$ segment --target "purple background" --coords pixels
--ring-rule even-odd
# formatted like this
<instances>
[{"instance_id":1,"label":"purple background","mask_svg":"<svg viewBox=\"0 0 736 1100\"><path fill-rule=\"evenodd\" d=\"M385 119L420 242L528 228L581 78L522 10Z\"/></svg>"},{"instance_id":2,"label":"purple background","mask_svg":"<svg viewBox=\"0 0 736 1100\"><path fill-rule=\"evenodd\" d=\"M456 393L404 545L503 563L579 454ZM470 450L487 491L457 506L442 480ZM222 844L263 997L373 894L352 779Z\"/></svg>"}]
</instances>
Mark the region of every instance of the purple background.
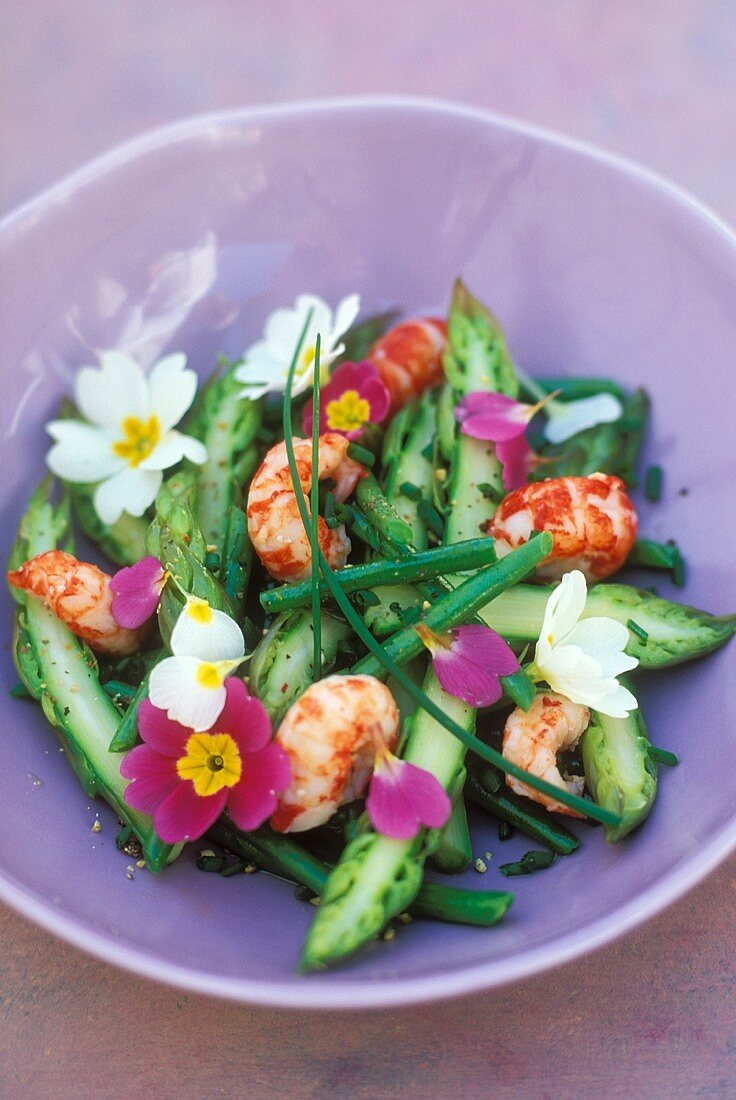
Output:
<instances>
[{"instance_id":1,"label":"purple background","mask_svg":"<svg viewBox=\"0 0 736 1100\"><path fill-rule=\"evenodd\" d=\"M606 145L672 176L733 220L736 151L736 11L732 3L679 0L650 4L587 2L425 4L191 3L66 3L19 5L2 16L5 51L3 209L23 200L83 160L150 125L200 110L309 96L382 91L440 95L507 112ZM732 861L694 894L642 931L578 964L511 989L445 1006L353 1017L309 1018L217 1004L159 989L87 959L7 912L0 925L3 1029L0 1045L7 1095L104 1096L156 1087L162 1095L275 1095L428 1096L460 1095L559 1096L573 1089L581 1095L729 1096L735 1085L733 1022L736 1012L731 951L735 912Z\"/></svg>"}]
</instances>

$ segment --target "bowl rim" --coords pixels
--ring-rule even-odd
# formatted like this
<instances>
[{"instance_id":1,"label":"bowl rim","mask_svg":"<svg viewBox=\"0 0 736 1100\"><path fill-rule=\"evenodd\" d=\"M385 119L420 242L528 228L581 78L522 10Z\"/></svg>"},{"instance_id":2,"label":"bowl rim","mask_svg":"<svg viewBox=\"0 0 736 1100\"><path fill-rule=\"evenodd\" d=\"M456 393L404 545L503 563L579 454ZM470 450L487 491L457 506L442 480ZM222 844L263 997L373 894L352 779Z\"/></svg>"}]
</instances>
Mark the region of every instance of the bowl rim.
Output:
<instances>
[{"instance_id":1,"label":"bowl rim","mask_svg":"<svg viewBox=\"0 0 736 1100\"><path fill-rule=\"evenodd\" d=\"M736 813L694 854L632 900L592 922L582 932L575 931L515 955L428 976L367 981L321 976L318 994L307 978L302 981L230 978L171 963L143 949L128 946L57 910L51 902L18 883L0 867L0 900L46 930L94 956L137 975L198 993L261 1006L301 1009L374 1009L426 1002L480 992L547 971L601 947L657 915L703 879L736 848ZM592 160L680 205L736 250L736 233L725 220L679 185L632 160L542 126L517 120L496 112L438 98L395 95L372 95L311 99L201 113L147 131L99 155L8 212L0 220L0 245L36 225L42 212L70 200L76 192L125 164L206 133L207 129L233 123L240 125L294 116L335 112L415 112L468 121L536 140Z\"/></svg>"}]
</instances>

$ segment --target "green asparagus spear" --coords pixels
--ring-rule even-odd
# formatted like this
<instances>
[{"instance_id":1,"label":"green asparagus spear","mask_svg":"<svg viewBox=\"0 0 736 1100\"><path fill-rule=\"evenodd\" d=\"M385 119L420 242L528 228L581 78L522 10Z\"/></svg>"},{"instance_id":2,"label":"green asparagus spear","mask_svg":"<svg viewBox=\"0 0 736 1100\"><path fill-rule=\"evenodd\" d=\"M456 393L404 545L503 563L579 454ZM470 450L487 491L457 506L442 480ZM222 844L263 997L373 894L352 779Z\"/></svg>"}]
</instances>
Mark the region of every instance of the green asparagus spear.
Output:
<instances>
[{"instance_id":1,"label":"green asparagus spear","mask_svg":"<svg viewBox=\"0 0 736 1100\"><path fill-rule=\"evenodd\" d=\"M472 848L464 800L461 796L454 804L451 816L441 833L437 845L430 855L430 862L437 870L447 874L459 873L466 869L472 858Z\"/></svg>"},{"instance_id":2,"label":"green asparagus spear","mask_svg":"<svg viewBox=\"0 0 736 1100\"><path fill-rule=\"evenodd\" d=\"M127 781L120 776L120 757L108 753L108 745L119 725L120 715L100 684L96 661L91 653L39 599L27 593L12 589L17 604L14 646L14 659L21 679L31 695L39 700L88 796L101 795L113 808L120 818L130 825L141 843L144 858L151 869L156 872L177 856L182 847L166 845L157 837L150 818L128 807L123 796ZM55 547L66 535L68 527L68 502L64 497L57 507L50 503L52 481L48 478L31 496L9 563L13 569L29 558Z\"/></svg>"},{"instance_id":3,"label":"green asparagus spear","mask_svg":"<svg viewBox=\"0 0 736 1100\"><path fill-rule=\"evenodd\" d=\"M622 819L619 826L604 826L608 841L620 841L647 817L655 800L658 782L656 765L650 756L651 744L648 739L643 715L640 708L630 712L628 718L613 718L595 711L591 712L591 722L581 741L582 756L587 786L596 802L620 815Z\"/></svg>"},{"instance_id":4,"label":"green asparagus spear","mask_svg":"<svg viewBox=\"0 0 736 1100\"><path fill-rule=\"evenodd\" d=\"M301 961L305 969L320 968L349 954L378 933L388 920L409 905L421 887L424 860L439 838L434 831L421 831L413 840L401 841L368 832L351 841L327 883L318 914L309 932ZM458 396L479 389L502 391L514 397L518 391L515 373L498 323L458 281L454 288L448 328L450 341L444 369ZM492 445L476 441L458 432L453 447L449 497L450 509L444 536L446 543L476 537L492 517L494 505L478 486L487 482L502 485L501 468ZM465 746L422 709L409 720L409 732L404 748L403 759L432 773L447 790L453 790L464 767ZM423 688L433 704L442 708L462 728L471 734L475 727L475 710L444 692L430 667Z\"/></svg>"},{"instance_id":5,"label":"green asparagus spear","mask_svg":"<svg viewBox=\"0 0 736 1100\"><path fill-rule=\"evenodd\" d=\"M421 500L431 503L434 478L432 451L436 429L436 394L431 390L425 392L419 400L406 405L394 418L385 436L383 456L385 471L385 494L411 530L409 542L418 551L425 550L428 544L426 525L419 515L418 504Z\"/></svg>"},{"instance_id":6,"label":"green asparagus spear","mask_svg":"<svg viewBox=\"0 0 736 1100\"><path fill-rule=\"evenodd\" d=\"M313 681L312 617L310 611L300 610L277 617L254 651L249 668L249 682L251 690L261 701L275 724L279 722L289 707ZM339 643L351 636L351 629L342 621L324 613L321 620L323 674L327 675L336 662Z\"/></svg>"},{"instance_id":7,"label":"green asparagus spear","mask_svg":"<svg viewBox=\"0 0 736 1100\"><path fill-rule=\"evenodd\" d=\"M589 589L583 618L602 616L612 618L624 624L635 623L646 636L646 640L629 627L630 633L627 652L639 659L641 668L664 668L705 655L725 644L736 631L736 614L717 616L658 597L647 591L620 584L602 583ZM544 612L552 587L521 584L501 594L479 612L484 621L509 641L535 642L541 630Z\"/></svg>"},{"instance_id":8,"label":"green asparagus spear","mask_svg":"<svg viewBox=\"0 0 736 1100\"><path fill-rule=\"evenodd\" d=\"M241 503L242 489L258 465L256 436L262 422L262 402L240 397L242 386L235 377L235 364L227 364L222 374L213 376L200 390L194 408L187 422L187 430L207 447L208 456L206 462L196 469L197 488L196 515L207 545L222 559L224 554L229 512L232 506Z\"/></svg>"}]
</instances>

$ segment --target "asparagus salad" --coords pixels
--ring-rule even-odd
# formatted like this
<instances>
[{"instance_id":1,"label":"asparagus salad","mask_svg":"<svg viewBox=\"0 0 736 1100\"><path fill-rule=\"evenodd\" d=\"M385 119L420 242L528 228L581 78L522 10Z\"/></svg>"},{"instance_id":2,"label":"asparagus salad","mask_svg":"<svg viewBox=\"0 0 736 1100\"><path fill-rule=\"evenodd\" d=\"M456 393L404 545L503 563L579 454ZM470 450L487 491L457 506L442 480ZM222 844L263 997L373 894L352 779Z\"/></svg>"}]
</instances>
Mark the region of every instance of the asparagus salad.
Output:
<instances>
[{"instance_id":1,"label":"asparagus salad","mask_svg":"<svg viewBox=\"0 0 736 1100\"><path fill-rule=\"evenodd\" d=\"M201 389L183 354L168 355L146 372L126 354L110 349L76 375L73 395L50 425L49 477L31 494L6 574L16 601L14 655L21 684L12 692L40 702L87 794L104 797L121 820L121 845L136 844L148 870L160 873L194 841L200 869L231 876L260 869L292 881L316 906L299 965L306 971L331 965L415 916L487 926L502 920L513 894L423 881L426 866L453 875L474 859L466 813L469 803L497 819L501 839L517 830L531 840L526 856L499 869L508 877L527 874L573 853L580 843L563 818L604 824L588 843L619 842L647 818L657 795L659 764L676 764L674 755L650 743L636 693L636 669L663 669L714 651L736 632L736 616L708 614L609 578L629 566L665 570L682 585L685 565L677 546L639 537L632 489L647 417L648 397L603 379L529 379L515 365L495 317L458 280L447 319L380 316L360 321L357 294L331 307L310 294L268 317L262 338L237 362L222 361ZM74 526L119 568L108 572L74 556ZM646 496L658 498L662 472L651 466L645 477Z\"/></svg>"}]
</instances>

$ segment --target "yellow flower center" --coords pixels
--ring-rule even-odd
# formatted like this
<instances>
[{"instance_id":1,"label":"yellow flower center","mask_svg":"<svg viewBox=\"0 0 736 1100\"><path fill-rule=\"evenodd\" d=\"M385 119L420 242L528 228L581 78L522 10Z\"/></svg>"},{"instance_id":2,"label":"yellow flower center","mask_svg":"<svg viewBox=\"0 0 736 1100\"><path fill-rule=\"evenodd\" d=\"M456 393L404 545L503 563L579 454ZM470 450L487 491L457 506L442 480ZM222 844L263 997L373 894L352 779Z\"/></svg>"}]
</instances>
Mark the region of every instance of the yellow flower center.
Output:
<instances>
[{"instance_id":1,"label":"yellow flower center","mask_svg":"<svg viewBox=\"0 0 736 1100\"><path fill-rule=\"evenodd\" d=\"M370 405L368 401L362 398L356 390L346 390L339 398L328 403L326 409L327 425L329 429L340 431L353 431L361 428L370 418Z\"/></svg>"},{"instance_id":2,"label":"yellow flower center","mask_svg":"<svg viewBox=\"0 0 736 1100\"><path fill-rule=\"evenodd\" d=\"M124 417L121 426L124 438L115 441L112 445L112 449L115 454L122 458L132 467L136 467L151 454L161 439L161 429L158 417L154 414L145 420L132 416Z\"/></svg>"},{"instance_id":3,"label":"yellow flower center","mask_svg":"<svg viewBox=\"0 0 736 1100\"><path fill-rule=\"evenodd\" d=\"M310 345L305 348L300 357L296 370L296 375L304 375L310 368L316 356L316 345Z\"/></svg>"},{"instance_id":4,"label":"yellow flower center","mask_svg":"<svg viewBox=\"0 0 736 1100\"><path fill-rule=\"evenodd\" d=\"M212 609L207 601L194 597L190 597L186 606L186 611L190 618L196 622L202 624L207 624L211 622L213 617Z\"/></svg>"},{"instance_id":5,"label":"yellow flower center","mask_svg":"<svg viewBox=\"0 0 736 1100\"><path fill-rule=\"evenodd\" d=\"M215 794L224 787L231 787L238 783L242 774L242 761L237 744L228 733L195 733L186 742L186 755L177 760L176 767L179 777L192 781L197 794L204 797Z\"/></svg>"},{"instance_id":6,"label":"yellow flower center","mask_svg":"<svg viewBox=\"0 0 736 1100\"><path fill-rule=\"evenodd\" d=\"M202 661L196 671L196 678L199 685L207 689L217 689L222 688L227 671L226 666L230 666L232 662L208 662Z\"/></svg>"}]
</instances>

